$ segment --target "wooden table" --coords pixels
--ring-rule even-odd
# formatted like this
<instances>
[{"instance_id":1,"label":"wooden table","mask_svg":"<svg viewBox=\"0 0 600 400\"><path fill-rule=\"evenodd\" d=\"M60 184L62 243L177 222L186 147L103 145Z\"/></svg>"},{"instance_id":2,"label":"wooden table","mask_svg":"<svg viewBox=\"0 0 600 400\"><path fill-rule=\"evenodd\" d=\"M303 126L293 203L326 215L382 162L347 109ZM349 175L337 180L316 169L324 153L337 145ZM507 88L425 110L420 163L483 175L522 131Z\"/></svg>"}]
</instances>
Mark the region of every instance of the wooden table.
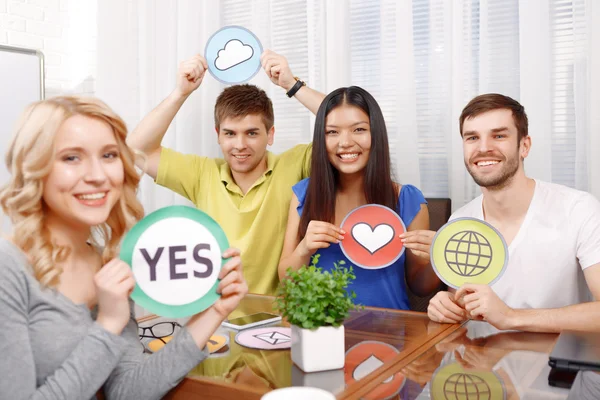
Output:
<instances>
[{"instance_id":1,"label":"wooden table","mask_svg":"<svg viewBox=\"0 0 600 400\"><path fill-rule=\"evenodd\" d=\"M320 372L307 374L298 369L291 361L289 350L266 351L245 348L234 342L235 331L224 329L220 331L230 336L229 350L224 354L206 359L189 373L188 377L165 398L172 399L260 399L263 394L276 388L292 386L312 386L321 387L334 393L338 399L357 399L364 395L364 388L371 383L386 380L398 366L406 365L460 328L460 325L448 325L433 323L422 313L371 308L352 313L345 323L345 346L347 350L363 341L378 341L392 346L398 350L398 354L370 373L358 380L345 379L345 374L351 376L353 372L343 370ZM248 295L231 317L263 311L273 312L273 297ZM140 320L140 326L146 326L156 322L156 317L147 317Z\"/></svg>"}]
</instances>

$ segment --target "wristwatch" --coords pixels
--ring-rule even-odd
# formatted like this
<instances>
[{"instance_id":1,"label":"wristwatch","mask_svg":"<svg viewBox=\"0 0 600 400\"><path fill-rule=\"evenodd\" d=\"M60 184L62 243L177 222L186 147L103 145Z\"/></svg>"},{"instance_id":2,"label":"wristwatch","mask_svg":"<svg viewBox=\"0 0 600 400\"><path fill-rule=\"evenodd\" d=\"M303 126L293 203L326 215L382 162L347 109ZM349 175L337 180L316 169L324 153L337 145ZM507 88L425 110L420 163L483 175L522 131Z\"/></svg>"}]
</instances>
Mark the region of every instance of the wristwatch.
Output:
<instances>
[{"instance_id":1,"label":"wristwatch","mask_svg":"<svg viewBox=\"0 0 600 400\"><path fill-rule=\"evenodd\" d=\"M295 85L285 94L290 98L293 97L302 86L306 86L306 83L298 78L299 77L294 76L294 78L296 81Z\"/></svg>"}]
</instances>

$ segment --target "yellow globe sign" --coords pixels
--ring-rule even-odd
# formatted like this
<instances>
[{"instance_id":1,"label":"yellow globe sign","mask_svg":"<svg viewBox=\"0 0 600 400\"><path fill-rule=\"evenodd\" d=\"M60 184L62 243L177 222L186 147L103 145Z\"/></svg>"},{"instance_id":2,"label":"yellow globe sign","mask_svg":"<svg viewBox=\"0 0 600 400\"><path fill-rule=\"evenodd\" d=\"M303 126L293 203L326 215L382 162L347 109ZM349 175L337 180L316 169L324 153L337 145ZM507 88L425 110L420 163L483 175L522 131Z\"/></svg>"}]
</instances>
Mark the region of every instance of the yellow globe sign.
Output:
<instances>
[{"instance_id":1,"label":"yellow globe sign","mask_svg":"<svg viewBox=\"0 0 600 400\"><path fill-rule=\"evenodd\" d=\"M430 255L432 267L440 279L450 287L457 289L466 283L485 284L491 284L498 280L505 270L508 263L508 250L505 240L497 230L485 221L472 218L459 218L444 225L435 235L430 250Z\"/></svg>"},{"instance_id":2,"label":"yellow globe sign","mask_svg":"<svg viewBox=\"0 0 600 400\"><path fill-rule=\"evenodd\" d=\"M436 370L433 377L431 387L431 400L506 400L506 392L504 384L498 375L491 371L473 370L470 369L466 370L458 363L454 363L440 367Z\"/></svg>"}]
</instances>

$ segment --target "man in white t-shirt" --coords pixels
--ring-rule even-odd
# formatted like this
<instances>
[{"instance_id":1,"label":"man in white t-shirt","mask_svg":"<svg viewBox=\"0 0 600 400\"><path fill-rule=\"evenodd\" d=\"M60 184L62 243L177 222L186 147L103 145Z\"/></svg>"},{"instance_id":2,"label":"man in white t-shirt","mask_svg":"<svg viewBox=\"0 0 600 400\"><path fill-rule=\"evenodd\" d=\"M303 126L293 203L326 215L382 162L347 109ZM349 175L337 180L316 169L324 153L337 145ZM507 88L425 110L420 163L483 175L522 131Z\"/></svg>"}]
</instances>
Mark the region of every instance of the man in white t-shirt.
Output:
<instances>
[{"instance_id":1,"label":"man in white t-shirt","mask_svg":"<svg viewBox=\"0 0 600 400\"><path fill-rule=\"evenodd\" d=\"M465 167L484 193L453 214L451 218L472 217L484 220L496 228L506 240L509 251L509 262L505 272L492 286L467 284L455 292L440 292L429 302L428 315L434 322L455 323L468 318L485 320L497 328L544 332L558 332L562 330L600 331L600 234L600 202L591 194L559 185L528 178L524 171L524 161L531 147L531 139L528 135L528 121L523 107L516 100L497 94L486 94L474 98L464 109L460 118L460 131L462 135ZM434 233L428 230L404 234L405 247L415 250L428 252Z\"/></svg>"}]
</instances>

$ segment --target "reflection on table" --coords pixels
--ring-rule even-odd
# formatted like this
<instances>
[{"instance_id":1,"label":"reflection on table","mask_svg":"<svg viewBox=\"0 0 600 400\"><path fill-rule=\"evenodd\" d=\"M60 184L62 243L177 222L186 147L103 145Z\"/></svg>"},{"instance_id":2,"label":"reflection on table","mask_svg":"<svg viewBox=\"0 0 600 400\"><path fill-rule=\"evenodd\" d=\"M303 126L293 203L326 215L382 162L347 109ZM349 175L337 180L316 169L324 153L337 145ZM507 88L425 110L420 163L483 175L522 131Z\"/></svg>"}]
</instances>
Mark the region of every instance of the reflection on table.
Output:
<instances>
[{"instance_id":1,"label":"reflection on table","mask_svg":"<svg viewBox=\"0 0 600 400\"><path fill-rule=\"evenodd\" d=\"M222 328L216 333L226 335L229 339L229 345L221 351L213 354L192 370L184 381L170 394L169 398L256 398L273 389L292 386L309 386L321 388L335 394L337 398L356 398L353 393L407 356L430 347L457 329L458 325L445 325L433 323L422 313L368 308L354 313L345 321L345 343L347 354L346 368L334 371L328 371L306 374L292 364L289 350L257 350L241 346L235 341L236 331ZM273 312L273 297L248 295L230 318L259 312ZM411 385L419 386L413 383L408 383L399 372L383 378L387 389L375 391L376 397ZM152 325L163 318L148 318L141 321L140 326ZM271 326L287 326L285 321ZM183 325L185 320L176 320Z\"/></svg>"},{"instance_id":2,"label":"reflection on table","mask_svg":"<svg viewBox=\"0 0 600 400\"><path fill-rule=\"evenodd\" d=\"M455 332L439 342L410 363L400 363L390 372L401 372L407 379L407 383L399 394L402 399L484 400L507 399L535 399L546 400L576 398L573 392L585 392L594 393L594 399L600 399L600 377L593 373L580 373L570 393L568 389L553 387L548 384L548 375L550 371L548 364L548 357L558 336L554 334L531 333L511 331L500 331L484 322L470 321Z\"/></svg>"}]
</instances>

